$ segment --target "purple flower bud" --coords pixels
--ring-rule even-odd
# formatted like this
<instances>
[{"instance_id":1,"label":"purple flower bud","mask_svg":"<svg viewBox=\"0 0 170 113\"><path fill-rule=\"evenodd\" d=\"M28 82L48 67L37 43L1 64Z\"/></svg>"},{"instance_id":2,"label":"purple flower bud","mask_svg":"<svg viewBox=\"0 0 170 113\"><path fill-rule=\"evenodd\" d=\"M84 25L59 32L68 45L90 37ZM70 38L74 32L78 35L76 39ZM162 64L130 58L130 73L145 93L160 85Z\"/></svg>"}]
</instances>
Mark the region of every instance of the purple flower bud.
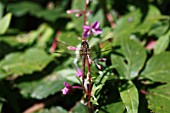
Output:
<instances>
[{"instance_id":1,"label":"purple flower bud","mask_svg":"<svg viewBox=\"0 0 170 113\"><path fill-rule=\"evenodd\" d=\"M82 77L83 73L81 69L78 68L77 71L76 76L81 77Z\"/></svg>"},{"instance_id":2,"label":"purple flower bud","mask_svg":"<svg viewBox=\"0 0 170 113\"><path fill-rule=\"evenodd\" d=\"M82 15L82 13L79 13L74 15L77 17L81 17Z\"/></svg>"},{"instance_id":3,"label":"purple flower bud","mask_svg":"<svg viewBox=\"0 0 170 113\"><path fill-rule=\"evenodd\" d=\"M71 89L82 89L82 87L78 86L71 86L66 82L64 82L65 87L61 90L64 95L68 94Z\"/></svg>"},{"instance_id":4,"label":"purple flower bud","mask_svg":"<svg viewBox=\"0 0 170 113\"><path fill-rule=\"evenodd\" d=\"M92 10L91 10L87 12L86 15L87 16L91 15L92 14Z\"/></svg>"},{"instance_id":5,"label":"purple flower bud","mask_svg":"<svg viewBox=\"0 0 170 113\"><path fill-rule=\"evenodd\" d=\"M71 86L66 82L64 82L65 87L61 90L64 95L68 94L69 90L73 89L72 88L72 86Z\"/></svg>"},{"instance_id":6,"label":"purple flower bud","mask_svg":"<svg viewBox=\"0 0 170 113\"><path fill-rule=\"evenodd\" d=\"M84 29L83 36L86 38L91 35L93 34L97 35L102 33L102 31L99 27L100 23L98 21L94 22L91 26L83 26L83 31Z\"/></svg>"}]
</instances>

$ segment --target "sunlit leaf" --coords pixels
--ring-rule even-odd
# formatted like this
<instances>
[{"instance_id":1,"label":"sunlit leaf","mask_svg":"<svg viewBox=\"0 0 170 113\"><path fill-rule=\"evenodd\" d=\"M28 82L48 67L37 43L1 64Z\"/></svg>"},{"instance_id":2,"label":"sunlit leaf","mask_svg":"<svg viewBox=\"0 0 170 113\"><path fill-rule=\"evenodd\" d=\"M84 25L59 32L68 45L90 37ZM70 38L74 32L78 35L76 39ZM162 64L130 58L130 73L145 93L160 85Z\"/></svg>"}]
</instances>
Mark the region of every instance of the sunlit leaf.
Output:
<instances>
[{"instance_id":1,"label":"sunlit leaf","mask_svg":"<svg viewBox=\"0 0 170 113\"><path fill-rule=\"evenodd\" d=\"M127 110L127 113L138 113L139 100L138 91L134 84L130 81L129 82L125 84L119 88L121 98L123 102L124 103Z\"/></svg>"},{"instance_id":2,"label":"sunlit leaf","mask_svg":"<svg viewBox=\"0 0 170 113\"><path fill-rule=\"evenodd\" d=\"M76 71L74 70L68 69L64 69L66 70L62 70L55 72L54 72L45 77L40 80L36 80L31 82L28 81L24 82L24 81L18 84L17 86L20 90L21 88L21 94L25 97L29 97L38 99L42 99L59 91L63 88L64 88L64 87L63 83L65 82L69 82L70 84L77 83L78 83L78 81L75 75Z\"/></svg>"},{"instance_id":3,"label":"sunlit leaf","mask_svg":"<svg viewBox=\"0 0 170 113\"><path fill-rule=\"evenodd\" d=\"M117 54L113 54L111 57L112 63L113 65L117 65L117 67L116 68L119 74L121 79L132 79L138 76L139 71L141 70L144 64L146 57L145 49L143 48L139 42L133 39L131 39L124 37L119 37L121 38L116 38L114 41L114 46L119 48L116 50Z\"/></svg>"},{"instance_id":4,"label":"sunlit leaf","mask_svg":"<svg viewBox=\"0 0 170 113\"><path fill-rule=\"evenodd\" d=\"M11 19L12 15L13 14L9 13L7 14L1 19L0 20L0 35L5 33L7 30L10 24Z\"/></svg>"},{"instance_id":5,"label":"sunlit leaf","mask_svg":"<svg viewBox=\"0 0 170 113\"><path fill-rule=\"evenodd\" d=\"M145 68L143 72L141 73L142 77L148 78L149 79L155 82L169 82L170 80L170 76L169 78L170 74L170 52L165 52L161 53L157 55L155 55L151 58L149 60L147 63Z\"/></svg>"},{"instance_id":6,"label":"sunlit leaf","mask_svg":"<svg viewBox=\"0 0 170 113\"><path fill-rule=\"evenodd\" d=\"M45 51L40 49L34 48L30 48L32 49L29 49L25 52L24 53L20 52L12 53L6 56L0 63L0 71L1 69L0 77L1 79L10 75L14 75L15 76L25 74L30 74L34 72L35 71L40 71L53 59L52 56L49 55L45 53ZM1 74L2 72L2 76Z\"/></svg>"},{"instance_id":7,"label":"sunlit leaf","mask_svg":"<svg viewBox=\"0 0 170 113\"><path fill-rule=\"evenodd\" d=\"M166 33L169 28L170 24L168 19L167 19L163 21L159 21L154 24L151 28L152 29L148 32L149 34L147 35L152 36L153 36L153 35L158 37Z\"/></svg>"},{"instance_id":8,"label":"sunlit leaf","mask_svg":"<svg viewBox=\"0 0 170 113\"><path fill-rule=\"evenodd\" d=\"M0 19L1 19L3 15L4 6L0 1Z\"/></svg>"},{"instance_id":9,"label":"sunlit leaf","mask_svg":"<svg viewBox=\"0 0 170 113\"><path fill-rule=\"evenodd\" d=\"M149 91L149 94L147 94L148 104L149 110L150 108L152 112L157 113L169 113L170 109L169 105L170 103L170 89L169 91L170 87L170 84L168 83L169 84L162 85L152 89Z\"/></svg>"},{"instance_id":10,"label":"sunlit leaf","mask_svg":"<svg viewBox=\"0 0 170 113\"><path fill-rule=\"evenodd\" d=\"M154 48L154 53L157 54L158 54L165 51L168 46L170 42L170 30L167 34L163 35L158 39Z\"/></svg>"}]
</instances>

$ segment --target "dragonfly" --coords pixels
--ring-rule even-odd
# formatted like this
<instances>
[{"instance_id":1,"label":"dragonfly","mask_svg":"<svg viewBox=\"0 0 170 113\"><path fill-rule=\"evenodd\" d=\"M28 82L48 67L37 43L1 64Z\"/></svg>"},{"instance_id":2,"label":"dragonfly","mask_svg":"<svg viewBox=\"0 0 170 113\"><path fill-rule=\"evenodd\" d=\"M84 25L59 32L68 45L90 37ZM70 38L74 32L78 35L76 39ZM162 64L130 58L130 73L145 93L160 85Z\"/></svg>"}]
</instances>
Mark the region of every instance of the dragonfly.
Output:
<instances>
[{"instance_id":1,"label":"dragonfly","mask_svg":"<svg viewBox=\"0 0 170 113\"><path fill-rule=\"evenodd\" d=\"M85 64L87 63L91 64L93 61L100 70L101 68L101 67L97 62L98 61L104 62L107 60L104 58L98 58L96 62L96 60L95 58L98 56L99 56L103 53L108 52L106 53L113 51L112 44L113 43L111 43L113 39L109 38L111 39L108 39L101 43L97 44L97 46L94 46L90 48L89 43L87 40L82 40L82 41L79 47L77 47L71 46L63 42L57 40L56 42L57 44L57 48L62 50L64 51L56 51L55 53L63 54L64 53L68 54L72 57L75 58L74 63L78 68L77 63L77 62L81 56L82 65L81 63L82 67L82 72L83 72L82 76L82 80L84 80L85 76L85 66L89 64ZM95 50L99 49L98 50L98 51ZM84 81L83 82L84 84Z\"/></svg>"}]
</instances>

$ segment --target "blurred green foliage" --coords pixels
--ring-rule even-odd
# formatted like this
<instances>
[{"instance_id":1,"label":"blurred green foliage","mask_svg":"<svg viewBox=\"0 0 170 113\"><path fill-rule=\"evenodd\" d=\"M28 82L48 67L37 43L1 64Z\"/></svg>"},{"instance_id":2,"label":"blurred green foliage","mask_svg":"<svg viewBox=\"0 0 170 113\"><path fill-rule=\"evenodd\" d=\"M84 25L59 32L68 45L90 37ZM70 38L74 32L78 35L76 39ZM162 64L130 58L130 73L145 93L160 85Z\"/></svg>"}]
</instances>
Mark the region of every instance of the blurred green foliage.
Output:
<instances>
[{"instance_id":1,"label":"blurred green foliage","mask_svg":"<svg viewBox=\"0 0 170 113\"><path fill-rule=\"evenodd\" d=\"M104 69L99 71L93 63L91 74L93 79L92 100L95 110L101 113L148 113L152 112L157 113L169 113L170 95L170 51L170 6L170 0L96 0L92 0L88 8L94 12L88 18L88 22L92 24L95 20L100 22L103 32L100 36L94 36L89 38L89 44L97 51L96 45L101 42L104 46L106 46L105 50L113 47L113 51L103 53L96 57L107 57L107 62L102 64ZM0 112L5 113L21 113L31 108L37 104L41 104L46 105L32 112L41 113L66 113L70 111L86 113L87 109L80 101L83 95L80 90L74 90L66 96L62 95L60 90L64 87L63 82L65 81L72 85L77 85L79 82L75 75L76 69L73 63L74 58L65 54L58 55L51 51L52 44L55 37L60 41L66 44L76 46L82 42L79 38L82 34L83 17L78 18L73 15L66 14L66 10L71 9L83 9L85 1L81 0L31 0L27 1L23 0L1 0L0 3ZM113 37L112 43L102 43ZM65 51L61 47L56 50Z\"/></svg>"}]
</instances>

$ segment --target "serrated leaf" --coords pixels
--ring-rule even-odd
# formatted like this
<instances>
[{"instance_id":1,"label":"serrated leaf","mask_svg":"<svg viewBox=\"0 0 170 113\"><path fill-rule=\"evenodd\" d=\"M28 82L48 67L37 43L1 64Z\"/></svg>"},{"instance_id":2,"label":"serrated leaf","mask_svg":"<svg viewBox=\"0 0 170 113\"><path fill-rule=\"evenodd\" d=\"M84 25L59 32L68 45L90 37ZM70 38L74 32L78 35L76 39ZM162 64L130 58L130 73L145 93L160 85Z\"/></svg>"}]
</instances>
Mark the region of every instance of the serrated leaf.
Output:
<instances>
[{"instance_id":1,"label":"serrated leaf","mask_svg":"<svg viewBox=\"0 0 170 113\"><path fill-rule=\"evenodd\" d=\"M101 107L101 108L99 112L100 113L123 113L125 111L125 107L123 103L124 102L114 102L114 103Z\"/></svg>"},{"instance_id":2,"label":"serrated leaf","mask_svg":"<svg viewBox=\"0 0 170 113\"><path fill-rule=\"evenodd\" d=\"M11 19L12 15L13 14L9 13L7 14L1 19L0 20L0 35L4 34L7 30L10 24Z\"/></svg>"},{"instance_id":3,"label":"serrated leaf","mask_svg":"<svg viewBox=\"0 0 170 113\"><path fill-rule=\"evenodd\" d=\"M150 90L148 95L146 96L148 100L148 108L152 110L152 112L157 113L169 113L170 109L169 105L170 103L170 89L169 91L170 87L170 84L168 83L169 84L162 85Z\"/></svg>"},{"instance_id":4,"label":"serrated leaf","mask_svg":"<svg viewBox=\"0 0 170 113\"><path fill-rule=\"evenodd\" d=\"M155 55L149 59L149 61L147 63L145 68L142 73L141 72L142 77L147 78L155 82L169 82L170 80L170 76L169 78L170 74L170 52L163 52L163 53L156 55Z\"/></svg>"},{"instance_id":5,"label":"serrated leaf","mask_svg":"<svg viewBox=\"0 0 170 113\"><path fill-rule=\"evenodd\" d=\"M125 84L119 88L120 95L123 102L124 103L127 110L127 113L138 113L139 100L138 91L134 84L130 81L129 82Z\"/></svg>"},{"instance_id":6,"label":"serrated leaf","mask_svg":"<svg viewBox=\"0 0 170 113\"><path fill-rule=\"evenodd\" d=\"M146 55L145 50L138 41L124 37L119 37L114 40L114 46L119 48L117 50L116 52L119 54L115 54L111 55L111 60L113 65L117 65L117 67L116 68L119 74L121 79L132 79L138 76L139 71L141 70L143 66L146 59Z\"/></svg>"},{"instance_id":7,"label":"serrated leaf","mask_svg":"<svg viewBox=\"0 0 170 113\"><path fill-rule=\"evenodd\" d=\"M26 14L27 13L38 11L42 9L41 6L34 2L26 1L21 1L17 3L12 3L8 5L7 10L16 16L21 16Z\"/></svg>"},{"instance_id":8,"label":"serrated leaf","mask_svg":"<svg viewBox=\"0 0 170 113\"><path fill-rule=\"evenodd\" d=\"M160 37L157 41L155 46L154 47L154 53L157 54L158 54L165 51L168 46L170 42L170 30L168 33Z\"/></svg>"},{"instance_id":9,"label":"serrated leaf","mask_svg":"<svg viewBox=\"0 0 170 113\"><path fill-rule=\"evenodd\" d=\"M78 83L78 81L75 75L76 71L69 69L64 69L66 70L62 70L55 72L54 72L43 78L42 79L29 82L24 82L17 84L17 87L21 90L21 94L25 97L29 97L37 99L43 99L50 95L51 95L59 91L63 88L64 88L64 87L63 83L65 82L69 82L70 84L77 83Z\"/></svg>"},{"instance_id":10,"label":"serrated leaf","mask_svg":"<svg viewBox=\"0 0 170 113\"><path fill-rule=\"evenodd\" d=\"M53 57L47 54L46 54L44 50L35 48L30 48L32 49L28 49L26 52L22 53L20 52L12 53L6 56L0 63L0 69L2 73L0 73L0 77L1 79L10 75L13 75L14 73L14 76L26 74L30 74L34 72L35 71L41 71L48 63L52 61ZM5 73L5 76L1 76L4 75Z\"/></svg>"}]
</instances>

